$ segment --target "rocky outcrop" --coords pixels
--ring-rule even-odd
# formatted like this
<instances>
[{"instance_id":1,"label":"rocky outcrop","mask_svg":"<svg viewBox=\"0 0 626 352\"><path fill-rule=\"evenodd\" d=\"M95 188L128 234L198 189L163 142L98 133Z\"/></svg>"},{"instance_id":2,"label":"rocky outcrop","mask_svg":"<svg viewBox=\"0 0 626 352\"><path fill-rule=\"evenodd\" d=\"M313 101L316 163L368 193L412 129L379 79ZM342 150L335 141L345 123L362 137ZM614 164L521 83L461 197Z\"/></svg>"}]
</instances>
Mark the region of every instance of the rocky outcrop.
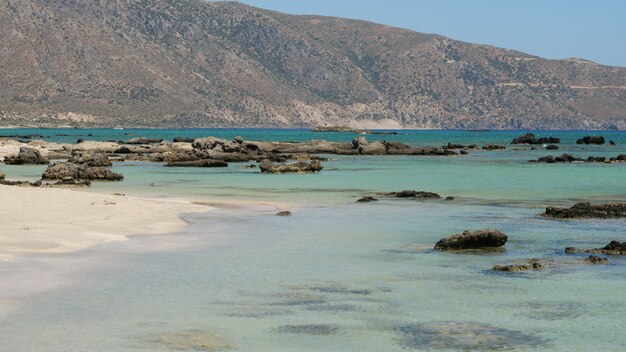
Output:
<instances>
[{"instance_id":1,"label":"rocky outcrop","mask_svg":"<svg viewBox=\"0 0 626 352\"><path fill-rule=\"evenodd\" d=\"M626 242L612 241L604 247L600 248L586 249L581 249L573 247L567 247L564 252L570 254L585 253L593 254L616 255L626 255Z\"/></svg>"},{"instance_id":2,"label":"rocky outcrop","mask_svg":"<svg viewBox=\"0 0 626 352\"><path fill-rule=\"evenodd\" d=\"M605 144L605 138L602 136L584 136L576 141L576 144L595 144L600 145Z\"/></svg>"},{"instance_id":3,"label":"rocky outcrop","mask_svg":"<svg viewBox=\"0 0 626 352\"><path fill-rule=\"evenodd\" d=\"M546 137L538 138L532 133L527 133L523 135L512 140L511 144L529 144L533 145L542 144L556 144L560 143L560 139L555 137Z\"/></svg>"},{"instance_id":4,"label":"rocky outcrop","mask_svg":"<svg viewBox=\"0 0 626 352\"><path fill-rule=\"evenodd\" d=\"M171 167L203 167L207 168L220 167L227 167L228 163L222 160L204 159L203 160L183 161L175 161L169 162L164 166Z\"/></svg>"},{"instance_id":5,"label":"rocky outcrop","mask_svg":"<svg viewBox=\"0 0 626 352\"><path fill-rule=\"evenodd\" d=\"M70 159L68 159L68 162L90 166L105 167L112 166L112 164L109 160L107 155L103 153L98 153L90 151L73 151Z\"/></svg>"},{"instance_id":6,"label":"rocky outcrop","mask_svg":"<svg viewBox=\"0 0 626 352\"><path fill-rule=\"evenodd\" d=\"M626 203L591 204L590 202L579 202L569 208L553 207L547 207L543 216L548 218L561 219L602 218L622 218L626 217Z\"/></svg>"},{"instance_id":7,"label":"rocky outcrop","mask_svg":"<svg viewBox=\"0 0 626 352\"><path fill-rule=\"evenodd\" d=\"M270 161L266 159L262 161L259 165L259 167L262 173L313 173L321 171L324 168L318 160L312 160L310 163L302 161L293 163L285 164L274 164Z\"/></svg>"},{"instance_id":8,"label":"rocky outcrop","mask_svg":"<svg viewBox=\"0 0 626 352\"><path fill-rule=\"evenodd\" d=\"M398 198L426 199L440 199L441 197L438 193L420 191L408 190L402 190L404 191L397 192L381 193L380 195L385 197Z\"/></svg>"},{"instance_id":9,"label":"rocky outcrop","mask_svg":"<svg viewBox=\"0 0 626 352\"><path fill-rule=\"evenodd\" d=\"M123 179L123 175L116 173L105 167L92 166L61 162L57 162L46 169L42 175L42 180L68 180L72 179L77 180L88 180L111 181L119 181Z\"/></svg>"},{"instance_id":10,"label":"rocky outcrop","mask_svg":"<svg viewBox=\"0 0 626 352\"><path fill-rule=\"evenodd\" d=\"M49 160L42 156L39 150L27 147L21 147L18 154L15 156L7 156L4 160L6 164L14 165L31 164L49 164Z\"/></svg>"},{"instance_id":11,"label":"rocky outcrop","mask_svg":"<svg viewBox=\"0 0 626 352\"><path fill-rule=\"evenodd\" d=\"M504 246L508 239L508 237L503 233L497 230L488 228L483 230L473 231L469 231L467 230L460 234L456 234L452 236L442 239L436 243L434 249L442 251L454 250L473 249L492 248Z\"/></svg>"}]
</instances>

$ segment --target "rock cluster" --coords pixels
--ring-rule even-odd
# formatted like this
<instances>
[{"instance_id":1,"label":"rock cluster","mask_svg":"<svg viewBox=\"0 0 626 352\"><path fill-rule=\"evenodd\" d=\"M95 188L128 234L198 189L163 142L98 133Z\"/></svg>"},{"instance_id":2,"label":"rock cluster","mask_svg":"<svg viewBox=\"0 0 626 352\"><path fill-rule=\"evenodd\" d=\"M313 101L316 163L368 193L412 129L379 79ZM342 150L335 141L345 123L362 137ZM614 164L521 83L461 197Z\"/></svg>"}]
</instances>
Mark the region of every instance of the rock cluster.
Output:
<instances>
[{"instance_id":1,"label":"rock cluster","mask_svg":"<svg viewBox=\"0 0 626 352\"><path fill-rule=\"evenodd\" d=\"M270 160L265 159L258 165L262 173L313 173L321 171L323 167L319 161L320 160L312 160L310 163L302 161L286 164L273 164Z\"/></svg>"},{"instance_id":2,"label":"rock cluster","mask_svg":"<svg viewBox=\"0 0 626 352\"><path fill-rule=\"evenodd\" d=\"M381 193L380 195L385 197L398 198L426 199L440 199L441 197L439 194L431 192L420 191L410 190L404 190L399 192Z\"/></svg>"},{"instance_id":3,"label":"rock cluster","mask_svg":"<svg viewBox=\"0 0 626 352\"><path fill-rule=\"evenodd\" d=\"M559 163L582 162L600 162L604 163L611 162L622 162L626 161L626 154L621 154L614 158L600 157L590 156L586 159L579 158L569 154L563 154L560 156L547 156L541 157L536 160L529 160L529 162L554 163Z\"/></svg>"}]
</instances>

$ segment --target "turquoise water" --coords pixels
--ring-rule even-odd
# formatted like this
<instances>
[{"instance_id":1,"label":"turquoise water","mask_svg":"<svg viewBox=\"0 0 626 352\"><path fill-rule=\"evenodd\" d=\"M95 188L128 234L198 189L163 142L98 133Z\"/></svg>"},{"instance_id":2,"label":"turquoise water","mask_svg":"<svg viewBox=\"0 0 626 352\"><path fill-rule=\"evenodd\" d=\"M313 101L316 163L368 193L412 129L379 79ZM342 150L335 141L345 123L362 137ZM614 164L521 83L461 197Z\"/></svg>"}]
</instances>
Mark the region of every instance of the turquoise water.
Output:
<instances>
[{"instance_id":1,"label":"turquoise water","mask_svg":"<svg viewBox=\"0 0 626 352\"><path fill-rule=\"evenodd\" d=\"M269 351L543 350L580 351L597 350L620 351L626 343L622 330L625 322L626 258L611 258L607 267L579 264L583 256L564 256L566 246L597 247L614 240L626 240L626 220L551 221L537 216L547 204L571 205L575 200L626 200L626 164L581 164L551 165L526 163L547 151L474 152L464 157L359 157L331 156L322 173L314 175L264 175L235 163L224 169L178 169L147 163L117 163L114 168L125 175L123 183L97 183L92 191L121 192L159 197L183 196L206 202L244 200L277 203L293 212L290 218L275 217L276 208L271 206L216 211L184 216L190 225L179 233L161 236L137 236L124 243L106 244L72 254L25 256L14 262L0 264L0 302L15 302L16 310L0 310L2 351L191 351L214 350ZM510 235L505 251L457 254L435 252L430 249L438 239L463 230L494 227ZM572 132L550 131L536 134L560 137L565 142L557 153L612 156L626 152L624 132ZM403 138L409 144L506 143L521 132L412 131L396 136L367 136L371 139ZM318 137L301 130L233 130L142 132L138 134L149 137L218 135L227 138L239 134L249 139L303 140ZM389 200L368 204L353 203L360 196L402 189L426 190L457 197L454 202ZM494 265L531 257L552 257L558 265L548 270L516 274L496 274L489 269ZM572 141L586 134L600 134L617 142L617 146L577 146ZM1 166L9 177L36 179L42 167ZM354 135L325 133L324 139L349 141Z\"/></svg>"}]
</instances>

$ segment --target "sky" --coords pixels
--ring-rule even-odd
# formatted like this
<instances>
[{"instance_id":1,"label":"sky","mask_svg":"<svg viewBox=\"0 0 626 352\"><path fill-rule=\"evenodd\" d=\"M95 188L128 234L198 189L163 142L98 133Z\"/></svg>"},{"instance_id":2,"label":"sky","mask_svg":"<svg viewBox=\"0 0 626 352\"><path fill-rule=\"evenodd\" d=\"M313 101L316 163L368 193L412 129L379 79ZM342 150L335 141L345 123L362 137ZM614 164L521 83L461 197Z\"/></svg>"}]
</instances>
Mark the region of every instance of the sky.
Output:
<instances>
[{"instance_id":1,"label":"sky","mask_svg":"<svg viewBox=\"0 0 626 352\"><path fill-rule=\"evenodd\" d=\"M626 0L413 0L240 0L249 5L294 14L309 14L333 16L365 20L427 33L441 34L454 39L518 50L534 55L554 59L578 57L594 61L601 64L626 67Z\"/></svg>"}]
</instances>

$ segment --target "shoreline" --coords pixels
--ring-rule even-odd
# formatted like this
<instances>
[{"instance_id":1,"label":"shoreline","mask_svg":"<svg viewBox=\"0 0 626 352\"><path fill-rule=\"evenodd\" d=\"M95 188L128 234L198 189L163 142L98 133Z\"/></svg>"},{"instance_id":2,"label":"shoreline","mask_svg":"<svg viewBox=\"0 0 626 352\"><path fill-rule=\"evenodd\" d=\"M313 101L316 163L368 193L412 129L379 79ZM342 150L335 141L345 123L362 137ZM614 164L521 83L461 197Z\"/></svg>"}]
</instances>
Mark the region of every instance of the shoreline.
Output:
<instances>
[{"instance_id":1,"label":"shoreline","mask_svg":"<svg viewBox=\"0 0 626 352\"><path fill-rule=\"evenodd\" d=\"M23 254L47 254L72 252L91 247L103 242L122 241L128 240L129 236L166 234L185 228L186 223L181 214L213 211L215 207L185 199L140 197L58 188L31 188L0 185L0 252L0 262L11 261Z\"/></svg>"}]
</instances>

